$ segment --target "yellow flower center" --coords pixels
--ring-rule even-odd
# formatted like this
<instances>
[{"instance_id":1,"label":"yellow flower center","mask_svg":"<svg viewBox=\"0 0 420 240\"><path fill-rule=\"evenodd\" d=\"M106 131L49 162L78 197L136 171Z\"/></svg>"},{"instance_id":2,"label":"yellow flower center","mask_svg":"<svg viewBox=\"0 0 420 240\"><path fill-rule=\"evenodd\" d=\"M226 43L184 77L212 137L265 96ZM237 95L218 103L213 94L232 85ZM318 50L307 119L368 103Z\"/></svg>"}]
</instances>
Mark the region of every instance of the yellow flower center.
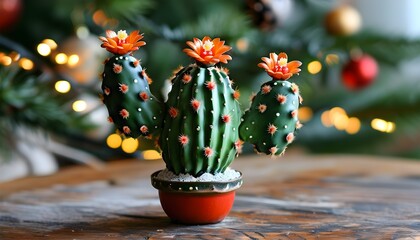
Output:
<instances>
[{"instance_id":1,"label":"yellow flower center","mask_svg":"<svg viewBox=\"0 0 420 240\"><path fill-rule=\"evenodd\" d=\"M117 36L120 41L124 41L128 36L128 33L127 35L126 30L120 30L119 32L118 30Z\"/></svg>"},{"instance_id":2,"label":"yellow flower center","mask_svg":"<svg viewBox=\"0 0 420 240\"><path fill-rule=\"evenodd\" d=\"M203 45L203 49L208 52L208 51L212 51L211 50L214 46L213 42L209 41L211 40L206 40Z\"/></svg>"},{"instance_id":3,"label":"yellow flower center","mask_svg":"<svg viewBox=\"0 0 420 240\"><path fill-rule=\"evenodd\" d=\"M287 64L287 58L280 58L278 61L278 65L281 66L286 66Z\"/></svg>"}]
</instances>

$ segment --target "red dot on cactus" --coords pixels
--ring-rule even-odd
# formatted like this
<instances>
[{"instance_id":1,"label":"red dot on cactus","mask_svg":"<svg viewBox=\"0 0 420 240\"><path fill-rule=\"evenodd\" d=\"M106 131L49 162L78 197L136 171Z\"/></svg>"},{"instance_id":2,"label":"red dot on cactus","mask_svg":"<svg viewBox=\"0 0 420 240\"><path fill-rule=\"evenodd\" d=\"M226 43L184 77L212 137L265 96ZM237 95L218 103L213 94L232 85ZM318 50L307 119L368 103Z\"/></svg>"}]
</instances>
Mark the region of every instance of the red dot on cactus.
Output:
<instances>
[{"instance_id":1,"label":"red dot on cactus","mask_svg":"<svg viewBox=\"0 0 420 240\"><path fill-rule=\"evenodd\" d=\"M271 154L271 155L275 155L277 153L278 149L276 146L274 146L269 149L269 150Z\"/></svg>"},{"instance_id":2,"label":"red dot on cactus","mask_svg":"<svg viewBox=\"0 0 420 240\"><path fill-rule=\"evenodd\" d=\"M107 118L108 122L113 123L114 122L112 118L113 117L108 116L110 117Z\"/></svg>"},{"instance_id":3,"label":"red dot on cactus","mask_svg":"<svg viewBox=\"0 0 420 240\"><path fill-rule=\"evenodd\" d=\"M280 104L284 104L287 100L287 97L284 95L278 94L277 96L277 100Z\"/></svg>"},{"instance_id":4,"label":"red dot on cactus","mask_svg":"<svg viewBox=\"0 0 420 240\"><path fill-rule=\"evenodd\" d=\"M207 81L205 84L206 86L209 90L213 90L216 86L215 82L211 81Z\"/></svg>"},{"instance_id":5,"label":"red dot on cactus","mask_svg":"<svg viewBox=\"0 0 420 240\"><path fill-rule=\"evenodd\" d=\"M292 92L296 94L299 93L299 89L298 84L297 86L294 82L293 84L292 82L291 87Z\"/></svg>"},{"instance_id":6,"label":"red dot on cactus","mask_svg":"<svg viewBox=\"0 0 420 240\"><path fill-rule=\"evenodd\" d=\"M141 92L140 94L139 92L139 96L143 101L147 101L149 99L149 95L145 92Z\"/></svg>"},{"instance_id":7,"label":"red dot on cactus","mask_svg":"<svg viewBox=\"0 0 420 240\"><path fill-rule=\"evenodd\" d=\"M189 138L185 135L180 135L178 139L182 146L184 146L188 144L189 142Z\"/></svg>"},{"instance_id":8,"label":"red dot on cactus","mask_svg":"<svg viewBox=\"0 0 420 240\"><path fill-rule=\"evenodd\" d=\"M270 125L269 123L268 128L267 130L269 134L274 135L274 134L277 130L277 127L275 125L271 124Z\"/></svg>"},{"instance_id":9,"label":"red dot on cactus","mask_svg":"<svg viewBox=\"0 0 420 240\"><path fill-rule=\"evenodd\" d=\"M258 107L259 112L262 113L266 111L267 107L265 104L260 104Z\"/></svg>"},{"instance_id":10,"label":"red dot on cactus","mask_svg":"<svg viewBox=\"0 0 420 240\"><path fill-rule=\"evenodd\" d=\"M144 125L143 124L140 128L140 131L144 134L146 134L148 131L148 127Z\"/></svg>"},{"instance_id":11,"label":"red dot on cactus","mask_svg":"<svg viewBox=\"0 0 420 240\"><path fill-rule=\"evenodd\" d=\"M286 137L287 144L288 143L294 142L293 141L295 137L293 133L289 133Z\"/></svg>"},{"instance_id":12,"label":"red dot on cactus","mask_svg":"<svg viewBox=\"0 0 420 240\"><path fill-rule=\"evenodd\" d=\"M297 117L298 111L297 110L293 110L291 113L291 117L293 118Z\"/></svg>"},{"instance_id":13,"label":"red dot on cactus","mask_svg":"<svg viewBox=\"0 0 420 240\"><path fill-rule=\"evenodd\" d=\"M120 84L119 90L123 93L126 93L129 89L129 87L125 84Z\"/></svg>"},{"instance_id":14,"label":"red dot on cactus","mask_svg":"<svg viewBox=\"0 0 420 240\"><path fill-rule=\"evenodd\" d=\"M178 115L178 110L176 108L172 107L170 107L169 111L168 111L170 116L172 117L170 118L176 118Z\"/></svg>"},{"instance_id":15,"label":"red dot on cactus","mask_svg":"<svg viewBox=\"0 0 420 240\"><path fill-rule=\"evenodd\" d=\"M136 67L140 65L140 61L139 60L135 60L133 63L134 67Z\"/></svg>"},{"instance_id":16,"label":"red dot on cactus","mask_svg":"<svg viewBox=\"0 0 420 240\"><path fill-rule=\"evenodd\" d=\"M239 100L240 96L240 94L239 90L235 90L233 94L233 98L236 100Z\"/></svg>"},{"instance_id":17,"label":"red dot on cactus","mask_svg":"<svg viewBox=\"0 0 420 240\"><path fill-rule=\"evenodd\" d=\"M190 82L192 78L190 74L185 74L184 73L183 78L182 80L184 84L186 84Z\"/></svg>"},{"instance_id":18,"label":"red dot on cactus","mask_svg":"<svg viewBox=\"0 0 420 240\"><path fill-rule=\"evenodd\" d=\"M222 121L225 123L229 123L231 119L231 116L228 114L222 116Z\"/></svg>"},{"instance_id":19,"label":"red dot on cactus","mask_svg":"<svg viewBox=\"0 0 420 240\"><path fill-rule=\"evenodd\" d=\"M110 93L110 89L107 87L105 87L104 90L105 95L109 95Z\"/></svg>"},{"instance_id":20,"label":"red dot on cactus","mask_svg":"<svg viewBox=\"0 0 420 240\"><path fill-rule=\"evenodd\" d=\"M123 128L123 132L126 134L130 134L131 133L131 129L127 126L124 126Z\"/></svg>"},{"instance_id":21,"label":"red dot on cactus","mask_svg":"<svg viewBox=\"0 0 420 240\"><path fill-rule=\"evenodd\" d=\"M191 105L196 112L197 112L200 107L201 104L200 101L196 100L198 99L195 99L191 100Z\"/></svg>"},{"instance_id":22,"label":"red dot on cactus","mask_svg":"<svg viewBox=\"0 0 420 240\"><path fill-rule=\"evenodd\" d=\"M238 139L239 140L235 141L234 146L237 152L240 153L242 152L243 143L242 141Z\"/></svg>"},{"instance_id":23,"label":"red dot on cactus","mask_svg":"<svg viewBox=\"0 0 420 240\"><path fill-rule=\"evenodd\" d=\"M127 119L129 117L129 113L126 109L122 109L119 113L124 119Z\"/></svg>"},{"instance_id":24,"label":"red dot on cactus","mask_svg":"<svg viewBox=\"0 0 420 240\"><path fill-rule=\"evenodd\" d=\"M214 150L209 147L205 147L204 150L204 154L206 157L210 157L213 156Z\"/></svg>"},{"instance_id":25,"label":"red dot on cactus","mask_svg":"<svg viewBox=\"0 0 420 240\"><path fill-rule=\"evenodd\" d=\"M118 74L122 72L123 68L121 65L117 64L114 63L113 68L114 73Z\"/></svg>"},{"instance_id":26,"label":"red dot on cactus","mask_svg":"<svg viewBox=\"0 0 420 240\"><path fill-rule=\"evenodd\" d=\"M264 85L261 89L262 94L267 94L272 91L270 90L272 89L271 86L267 85Z\"/></svg>"}]
</instances>

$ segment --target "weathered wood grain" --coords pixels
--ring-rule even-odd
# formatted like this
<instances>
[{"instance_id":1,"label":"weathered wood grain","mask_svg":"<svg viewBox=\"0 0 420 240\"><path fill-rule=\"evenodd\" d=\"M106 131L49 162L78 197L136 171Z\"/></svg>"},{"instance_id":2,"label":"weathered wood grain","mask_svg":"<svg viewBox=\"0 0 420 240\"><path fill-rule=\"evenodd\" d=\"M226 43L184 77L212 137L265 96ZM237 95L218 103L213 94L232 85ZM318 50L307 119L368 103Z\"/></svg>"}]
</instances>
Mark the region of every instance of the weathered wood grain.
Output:
<instances>
[{"instance_id":1,"label":"weathered wood grain","mask_svg":"<svg viewBox=\"0 0 420 240\"><path fill-rule=\"evenodd\" d=\"M416 239L420 239L420 162L398 159L361 156L339 156L333 155L313 156L288 154L285 158L276 159L260 156L242 156L235 161L233 167L243 172L244 178L244 185L238 192L234 207L229 215L222 223L211 225L187 226L171 223L161 209L156 190L151 187L149 175L164 166L161 161L152 162L128 160L114 162L101 170L95 170L84 167L67 168L57 175L38 178L28 178L0 184L0 239L158 239Z\"/></svg>"}]
</instances>

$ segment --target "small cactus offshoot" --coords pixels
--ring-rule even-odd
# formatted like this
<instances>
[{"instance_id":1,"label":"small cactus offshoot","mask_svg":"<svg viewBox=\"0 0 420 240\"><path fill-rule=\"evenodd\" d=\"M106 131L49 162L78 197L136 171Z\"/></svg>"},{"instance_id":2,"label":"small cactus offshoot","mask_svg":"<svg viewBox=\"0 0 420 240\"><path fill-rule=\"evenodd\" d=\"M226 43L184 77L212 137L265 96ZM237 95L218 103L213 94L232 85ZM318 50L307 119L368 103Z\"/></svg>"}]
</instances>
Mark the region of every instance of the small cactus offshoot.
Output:
<instances>
[{"instance_id":1,"label":"small cactus offshoot","mask_svg":"<svg viewBox=\"0 0 420 240\"><path fill-rule=\"evenodd\" d=\"M298 61L287 62L287 53L282 53L278 54L270 53L270 58L262 57L263 62L257 65L264 69L273 79L263 84L262 85L259 92L252 99L251 107L246 112L243 118L243 121L240 126L240 136L242 140L253 144L256 151L271 155L279 155L283 154L287 146L294 140L296 130L300 128L301 124L298 120L298 109L301 99L298 86L294 83L290 83L287 79L300 72L299 66L302 64Z\"/></svg>"},{"instance_id":2,"label":"small cactus offshoot","mask_svg":"<svg viewBox=\"0 0 420 240\"><path fill-rule=\"evenodd\" d=\"M150 80L145 72L140 65L140 61L131 55L135 51L147 43L140 41L143 37L138 31L132 31L129 35L124 31L118 31L118 33L108 30L105 37L99 38L103 42L101 46L115 55L106 60L102 77L103 102L107 107L109 114L108 120L114 123L118 130L125 135L131 137L148 136L155 133L160 130L161 124L161 117L162 107L157 98L154 97L150 91L149 84Z\"/></svg>"}]
</instances>

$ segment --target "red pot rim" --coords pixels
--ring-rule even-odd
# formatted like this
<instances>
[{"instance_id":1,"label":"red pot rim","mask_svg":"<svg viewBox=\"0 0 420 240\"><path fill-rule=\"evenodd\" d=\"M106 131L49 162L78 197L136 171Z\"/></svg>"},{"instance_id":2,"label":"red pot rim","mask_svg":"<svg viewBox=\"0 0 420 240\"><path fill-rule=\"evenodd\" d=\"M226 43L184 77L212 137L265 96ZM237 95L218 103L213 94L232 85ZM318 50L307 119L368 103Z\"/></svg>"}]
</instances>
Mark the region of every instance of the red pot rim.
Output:
<instances>
[{"instance_id":1,"label":"red pot rim","mask_svg":"<svg viewBox=\"0 0 420 240\"><path fill-rule=\"evenodd\" d=\"M172 192L187 193L201 193L205 194L212 193L223 193L233 191L241 187L243 182L242 177L242 173L238 171L241 174L238 178L231 180L223 182L217 181L198 182L178 181L173 181L158 179L157 176L161 170L158 170L151 175L151 182L153 187L159 190Z\"/></svg>"}]
</instances>

